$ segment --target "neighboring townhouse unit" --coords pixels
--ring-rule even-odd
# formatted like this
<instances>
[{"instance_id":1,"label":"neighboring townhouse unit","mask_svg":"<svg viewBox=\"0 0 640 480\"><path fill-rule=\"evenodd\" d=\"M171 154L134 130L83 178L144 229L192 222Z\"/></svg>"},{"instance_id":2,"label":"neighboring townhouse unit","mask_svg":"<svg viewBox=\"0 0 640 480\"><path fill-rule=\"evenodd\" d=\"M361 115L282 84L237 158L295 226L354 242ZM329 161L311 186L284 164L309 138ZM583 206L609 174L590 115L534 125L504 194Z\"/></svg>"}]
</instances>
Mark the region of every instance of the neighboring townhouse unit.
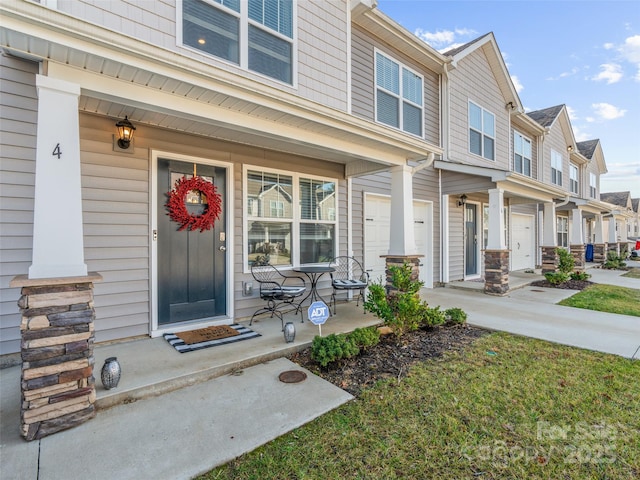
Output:
<instances>
[{"instance_id":1,"label":"neighboring townhouse unit","mask_svg":"<svg viewBox=\"0 0 640 480\"><path fill-rule=\"evenodd\" d=\"M608 240L611 245L616 245L616 248L610 248L610 250L615 250L620 254L624 256L629 250L629 239L635 236L633 233L636 227L637 212L637 205L634 210L633 200L629 191L622 192L609 192L600 194L601 200L609 205L611 213L609 217L609 236ZM635 242L631 242L631 246L635 246Z\"/></svg>"},{"instance_id":2,"label":"neighboring townhouse unit","mask_svg":"<svg viewBox=\"0 0 640 480\"><path fill-rule=\"evenodd\" d=\"M5 0L0 4L2 49L2 222L0 354L20 350L19 285L69 280L94 283L95 337L98 342L236 321L249 316L264 303L250 287L250 266L258 255L266 255L283 271L304 264L326 263L336 255L365 255L363 219L355 218L371 206L353 178L386 169L384 191L399 212L391 217L386 249L396 256L415 255L413 214L403 214L413 208L412 173L443 152L440 146L439 87L444 58L375 10L373 1L195 0L152 2L72 2ZM179 231L166 212L167 194L181 176L199 176L214 184L221 201L221 210L210 231ZM433 223L435 180L425 185L415 181L420 201L432 199L423 213ZM118 141L115 127L126 119L136 129L130 146ZM203 197L191 195L188 207L194 215L203 210ZM402 110L401 124L393 125L394 108ZM432 231L422 232L425 243L432 240Z\"/></svg>"},{"instance_id":3,"label":"neighboring townhouse unit","mask_svg":"<svg viewBox=\"0 0 640 480\"><path fill-rule=\"evenodd\" d=\"M631 198L632 202L633 222L631 222L633 226L630 230L630 234L629 236L635 239L640 239L640 198Z\"/></svg>"}]
</instances>

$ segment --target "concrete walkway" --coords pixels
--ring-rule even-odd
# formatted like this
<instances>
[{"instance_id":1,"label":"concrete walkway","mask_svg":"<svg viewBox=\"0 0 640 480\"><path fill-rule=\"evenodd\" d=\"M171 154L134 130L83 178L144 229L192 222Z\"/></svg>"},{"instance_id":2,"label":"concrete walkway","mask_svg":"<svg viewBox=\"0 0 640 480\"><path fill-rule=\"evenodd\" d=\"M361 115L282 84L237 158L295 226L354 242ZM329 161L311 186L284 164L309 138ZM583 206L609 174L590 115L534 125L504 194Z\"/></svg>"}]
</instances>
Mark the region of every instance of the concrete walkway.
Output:
<instances>
[{"instance_id":1,"label":"concrete walkway","mask_svg":"<svg viewBox=\"0 0 640 480\"><path fill-rule=\"evenodd\" d=\"M225 350L209 349L196 358L178 354L160 339L148 339L128 344L96 346L96 365L101 365L102 358L116 353L123 358L129 379L122 382L126 402L98 412L96 418L76 428L47 437L39 441L25 442L19 437L20 367L0 370L0 479L42 480L93 479L187 479L205 472L308 422L350 400L349 394L308 372L305 382L286 385L277 379L282 371L301 368L285 359L274 357L283 344L279 322L266 320L252 326L263 334L262 340L242 348L262 348L265 356L257 366L239 364L242 370L226 368ZM422 294L431 306L460 307L469 313L469 324L632 358L640 358L640 319L555 305L561 299L572 295L576 291L523 287L504 297L491 296L475 291L463 291L451 288L423 289ZM341 315L329 320L324 335L336 329L374 323L375 319L350 305L339 307ZM594 281L640 289L640 280L622 277L620 272L591 269ZM157 390L159 385L167 385L166 394L148 397L143 392L146 381L156 382L148 389ZM317 327L297 324L300 341L312 338ZM106 406L116 403L116 397L99 391L98 400ZM171 378L158 380L154 367L170 373ZM212 365L220 365L220 376L210 379ZM147 363L134 366L134 358L145 358ZM182 388L171 392L173 382L179 382ZM186 377L189 364L194 372Z\"/></svg>"}]
</instances>

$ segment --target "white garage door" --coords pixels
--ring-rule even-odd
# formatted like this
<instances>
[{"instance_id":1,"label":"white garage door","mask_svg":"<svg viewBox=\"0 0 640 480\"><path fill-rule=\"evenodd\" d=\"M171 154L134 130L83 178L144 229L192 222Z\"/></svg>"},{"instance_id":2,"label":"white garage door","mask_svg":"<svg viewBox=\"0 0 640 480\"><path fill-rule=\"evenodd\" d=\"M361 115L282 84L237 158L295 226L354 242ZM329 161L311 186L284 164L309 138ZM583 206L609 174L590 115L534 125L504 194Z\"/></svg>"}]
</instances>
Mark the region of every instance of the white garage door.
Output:
<instances>
[{"instance_id":1,"label":"white garage door","mask_svg":"<svg viewBox=\"0 0 640 480\"><path fill-rule=\"evenodd\" d=\"M534 252L535 240L534 216L518 214L512 214L511 220L512 228L512 240L511 244L512 270L521 270L535 267L535 250Z\"/></svg>"},{"instance_id":2,"label":"white garage door","mask_svg":"<svg viewBox=\"0 0 640 480\"><path fill-rule=\"evenodd\" d=\"M390 197L367 194L365 198L365 250L364 263L373 282L385 277L385 259L380 256L388 254L390 230ZM417 252L423 256L420 271L420 280L425 282L425 287L432 288L433 284L432 239L432 203L414 201L414 230Z\"/></svg>"}]
</instances>

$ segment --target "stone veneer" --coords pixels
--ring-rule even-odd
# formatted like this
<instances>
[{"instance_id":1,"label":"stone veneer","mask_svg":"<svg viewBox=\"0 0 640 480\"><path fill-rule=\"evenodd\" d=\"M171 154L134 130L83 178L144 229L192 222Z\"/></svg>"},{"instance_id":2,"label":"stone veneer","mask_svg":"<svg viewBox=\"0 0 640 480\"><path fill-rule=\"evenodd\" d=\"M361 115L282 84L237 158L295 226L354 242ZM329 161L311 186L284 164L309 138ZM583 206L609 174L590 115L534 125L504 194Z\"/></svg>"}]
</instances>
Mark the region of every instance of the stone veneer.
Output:
<instances>
[{"instance_id":1,"label":"stone veneer","mask_svg":"<svg viewBox=\"0 0 640 480\"><path fill-rule=\"evenodd\" d=\"M542 254L542 274L549 273L554 273L557 271L558 261L558 255L556 251L557 247L555 246L541 246Z\"/></svg>"},{"instance_id":2,"label":"stone veneer","mask_svg":"<svg viewBox=\"0 0 640 480\"><path fill-rule=\"evenodd\" d=\"M594 244L594 256L593 261L596 263L602 263L606 262L607 258L607 243L602 243L600 244Z\"/></svg>"},{"instance_id":3,"label":"stone veneer","mask_svg":"<svg viewBox=\"0 0 640 480\"><path fill-rule=\"evenodd\" d=\"M574 245L570 245L570 251L572 256L574 260L574 266L576 270L585 270L586 264L586 258L585 256L586 248L584 244L576 244Z\"/></svg>"},{"instance_id":4,"label":"stone veneer","mask_svg":"<svg viewBox=\"0 0 640 480\"><path fill-rule=\"evenodd\" d=\"M505 295L509 290L509 250L484 250L485 270L485 277L484 292L488 294L497 295Z\"/></svg>"},{"instance_id":5,"label":"stone veneer","mask_svg":"<svg viewBox=\"0 0 640 480\"><path fill-rule=\"evenodd\" d=\"M394 290L392 283L391 267L402 267L406 262L412 267L411 281L419 281L419 268L421 261L422 255L409 255L405 256L399 255L386 255L382 258L385 258L386 268L385 272L386 274L386 288L387 292Z\"/></svg>"},{"instance_id":6,"label":"stone veneer","mask_svg":"<svg viewBox=\"0 0 640 480\"><path fill-rule=\"evenodd\" d=\"M27 440L35 440L78 425L95 416L95 380L93 374L94 361L93 352L95 314L93 300L93 282L102 280L99 274L92 274L86 277L50 279L29 279L24 276L17 277L9 284L13 287L22 287L21 294L18 304L22 313L20 329L22 338L21 347L22 365L21 388L21 434Z\"/></svg>"}]
</instances>

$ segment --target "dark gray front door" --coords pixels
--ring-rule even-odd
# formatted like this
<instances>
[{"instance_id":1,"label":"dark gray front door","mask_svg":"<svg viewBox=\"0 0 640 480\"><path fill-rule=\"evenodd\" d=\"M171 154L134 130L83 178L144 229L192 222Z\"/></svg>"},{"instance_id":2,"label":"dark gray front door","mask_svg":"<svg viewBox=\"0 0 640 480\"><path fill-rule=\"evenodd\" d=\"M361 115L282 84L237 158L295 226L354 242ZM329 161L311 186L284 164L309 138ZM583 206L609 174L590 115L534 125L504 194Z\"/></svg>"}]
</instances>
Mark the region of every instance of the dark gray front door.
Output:
<instances>
[{"instance_id":1,"label":"dark gray front door","mask_svg":"<svg viewBox=\"0 0 640 480\"><path fill-rule=\"evenodd\" d=\"M167 193L172 189L176 179L185 175L190 179L194 171L194 164L166 159L158 159L158 240L158 324L163 325L226 315L226 219L224 214L226 206L226 168L197 164L197 175L213 182L217 192L222 198L222 211L213 229L204 232L187 230L178 231L179 224L171 220L167 213L166 203ZM188 211L194 215L204 211L206 200L195 195L189 195Z\"/></svg>"},{"instance_id":2,"label":"dark gray front door","mask_svg":"<svg viewBox=\"0 0 640 480\"><path fill-rule=\"evenodd\" d=\"M465 275L474 275L478 273L477 244L477 205L471 204L465 204Z\"/></svg>"}]
</instances>

